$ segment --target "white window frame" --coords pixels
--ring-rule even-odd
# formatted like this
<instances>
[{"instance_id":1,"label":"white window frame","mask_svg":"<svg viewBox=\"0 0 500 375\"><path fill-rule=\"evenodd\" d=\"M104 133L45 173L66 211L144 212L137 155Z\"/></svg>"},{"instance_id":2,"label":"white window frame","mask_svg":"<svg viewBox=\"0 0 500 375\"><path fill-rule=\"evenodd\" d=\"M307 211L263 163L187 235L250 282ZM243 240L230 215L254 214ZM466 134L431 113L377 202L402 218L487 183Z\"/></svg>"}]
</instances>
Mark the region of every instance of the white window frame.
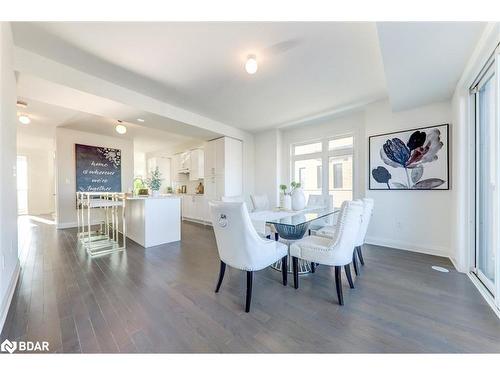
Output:
<instances>
[{"instance_id":1,"label":"white window frame","mask_svg":"<svg viewBox=\"0 0 500 375\"><path fill-rule=\"evenodd\" d=\"M480 278L476 273L476 250L477 242L476 233L477 229L476 214L476 196L477 186L476 171L477 167L476 152L476 125L478 118L477 108L478 98L476 87L480 86L481 82L490 74L491 66L493 67L495 95L495 101L496 105L495 110L496 134L495 160L500 161L500 88L500 47L497 46L475 80L471 85L471 92L469 96L469 114L470 124L469 129L473 146L469 159L471 175L471 182L469 200L469 222L473 223L472 228L472 234L469 248L468 267L468 271L472 278L476 278L476 284L485 298L490 300L500 310L500 239L499 235L500 231L500 172L495 175L495 192L493 205L498 208L493 212L493 224L495 227L492 245L497 249L495 263L495 273L494 296L488 297L488 292L486 287L478 284ZM499 161L496 168L500 167Z\"/></svg>"},{"instance_id":2,"label":"white window frame","mask_svg":"<svg viewBox=\"0 0 500 375\"><path fill-rule=\"evenodd\" d=\"M306 141L294 143L290 144L290 164L289 166L291 181L298 181L298 176L295 176L295 170L294 166L296 161L314 159L321 159L322 171L322 197L329 197L329 158L332 157L352 156L352 179L351 183L353 200L356 195L355 177L357 172L356 169L356 155L355 151L356 143L356 136L354 132L348 132L341 134L320 138L310 139ZM295 155L294 153L295 147L320 142L322 145L322 151L308 154ZM329 141L339 139L353 137L353 142L352 147L346 147L345 151L339 150L329 150Z\"/></svg>"}]
</instances>

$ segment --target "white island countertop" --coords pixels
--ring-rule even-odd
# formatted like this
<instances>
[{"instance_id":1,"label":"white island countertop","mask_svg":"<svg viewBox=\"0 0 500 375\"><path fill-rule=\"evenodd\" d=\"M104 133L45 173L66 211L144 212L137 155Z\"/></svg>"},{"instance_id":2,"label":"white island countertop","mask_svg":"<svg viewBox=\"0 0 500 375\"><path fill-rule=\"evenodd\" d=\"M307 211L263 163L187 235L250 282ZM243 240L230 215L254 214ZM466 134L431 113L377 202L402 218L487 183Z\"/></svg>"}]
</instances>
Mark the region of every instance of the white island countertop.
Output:
<instances>
[{"instance_id":1,"label":"white island countertop","mask_svg":"<svg viewBox=\"0 0 500 375\"><path fill-rule=\"evenodd\" d=\"M165 194L167 195L151 196L132 196L125 198L128 200L137 200L162 199L178 199L179 197L179 196L172 194Z\"/></svg>"},{"instance_id":2,"label":"white island countertop","mask_svg":"<svg viewBox=\"0 0 500 375\"><path fill-rule=\"evenodd\" d=\"M148 196L135 196L127 198L126 211L127 236L134 241L146 248L176 241L180 241L181 237L181 201L179 197L172 195L161 195L156 197Z\"/></svg>"}]
</instances>

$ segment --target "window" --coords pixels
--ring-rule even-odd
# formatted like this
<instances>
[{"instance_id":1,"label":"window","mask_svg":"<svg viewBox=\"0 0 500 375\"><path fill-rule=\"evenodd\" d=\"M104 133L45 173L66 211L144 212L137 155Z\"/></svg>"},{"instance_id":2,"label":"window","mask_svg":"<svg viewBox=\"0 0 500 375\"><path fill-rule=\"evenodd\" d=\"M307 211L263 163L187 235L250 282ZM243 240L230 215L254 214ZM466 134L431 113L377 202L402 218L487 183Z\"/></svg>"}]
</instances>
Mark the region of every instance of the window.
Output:
<instances>
[{"instance_id":1,"label":"window","mask_svg":"<svg viewBox=\"0 0 500 375\"><path fill-rule=\"evenodd\" d=\"M319 165L317 167L316 177L317 179L317 183L316 185L317 189L321 189L322 187L322 167L323 166Z\"/></svg>"},{"instance_id":2,"label":"window","mask_svg":"<svg viewBox=\"0 0 500 375\"><path fill-rule=\"evenodd\" d=\"M294 176L292 180L300 182L306 196L306 200L311 194L316 195L321 195L322 193L321 187L318 188L317 184L318 180L318 167L321 167L321 158L315 158L309 159L299 160L295 162L294 171Z\"/></svg>"},{"instance_id":3,"label":"window","mask_svg":"<svg viewBox=\"0 0 500 375\"><path fill-rule=\"evenodd\" d=\"M305 144L295 145L291 146L292 156L292 180L300 182L307 199L311 195L321 195L325 197L330 196L330 201L333 202L334 207L340 207L343 201L353 199L353 150L354 136L345 136L347 137L329 138ZM322 183L327 180L327 184Z\"/></svg>"},{"instance_id":4,"label":"window","mask_svg":"<svg viewBox=\"0 0 500 375\"><path fill-rule=\"evenodd\" d=\"M299 181L301 185L301 186L305 186L305 178L306 168L304 167L300 167L299 170Z\"/></svg>"},{"instance_id":5,"label":"window","mask_svg":"<svg viewBox=\"0 0 500 375\"><path fill-rule=\"evenodd\" d=\"M336 163L334 164L333 165L333 174L332 172L333 178L333 188L336 189L341 189L343 185L342 168L342 163Z\"/></svg>"},{"instance_id":6,"label":"window","mask_svg":"<svg viewBox=\"0 0 500 375\"><path fill-rule=\"evenodd\" d=\"M294 155L302 155L315 153L323 151L322 150L322 143L320 142L315 142L317 143L312 143L294 146Z\"/></svg>"}]
</instances>

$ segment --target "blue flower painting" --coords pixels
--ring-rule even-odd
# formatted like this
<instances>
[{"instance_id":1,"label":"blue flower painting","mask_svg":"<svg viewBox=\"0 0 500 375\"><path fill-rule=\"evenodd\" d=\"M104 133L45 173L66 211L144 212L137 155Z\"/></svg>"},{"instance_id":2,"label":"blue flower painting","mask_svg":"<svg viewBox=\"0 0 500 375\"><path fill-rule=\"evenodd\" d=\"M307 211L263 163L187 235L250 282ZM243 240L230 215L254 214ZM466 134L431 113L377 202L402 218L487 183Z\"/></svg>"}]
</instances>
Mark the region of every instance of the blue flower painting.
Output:
<instances>
[{"instance_id":1,"label":"blue flower painting","mask_svg":"<svg viewBox=\"0 0 500 375\"><path fill-rule=\"evenodd\" d=\"M370 159L369 189L374 190L449 190L448 165L448 124L369 137Z\"/></svg>"}]
</instances>

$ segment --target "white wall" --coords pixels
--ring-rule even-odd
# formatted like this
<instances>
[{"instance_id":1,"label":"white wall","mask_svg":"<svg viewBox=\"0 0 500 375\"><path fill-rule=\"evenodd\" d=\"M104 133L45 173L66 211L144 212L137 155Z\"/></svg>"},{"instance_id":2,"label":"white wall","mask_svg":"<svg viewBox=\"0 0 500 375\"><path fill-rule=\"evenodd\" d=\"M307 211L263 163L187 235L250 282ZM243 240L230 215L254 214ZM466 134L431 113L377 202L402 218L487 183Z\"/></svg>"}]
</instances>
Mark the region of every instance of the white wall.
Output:
<instances>
[{"instance_id":1,"label":"white wall","mask_svg":"<svg viewBox=\"0 0 500 375\"><path fill-rule=\"evenodd\" d=\"M451 212L452 202L452 191L378 191L368 190L365 181L365 196L375 199L375 208L367 236L367 242L382 245L446 256L451 256L450 236L453 220ZM408 129L438 124L451 123L451 102L443 102L396 113L392 112L388 101L382 101L367 106L365 113L366 123L365 150L367 150L367 136ZM366 155L363 173L367 176L368 155ZM451 182L451 189L453 189L453 177L450 172ZM453 133L453 125L449 133ZM450 160L450 169L452 164Z\"/></svg>"},{"instance_id":2,"label":"white wall","mask_svg":"<svg viewBox=\"0 0 500 375\"><path fill-rule=\"evenodd\" d=\"M55 188L54 159L54 146L44 147L42 141L42 147L29 146L24 144L17 146L17 154L26 156L28 163L28 214L32 215L49 214L55 212ZM23 137L19 133L17 137Z\"/></svg>"},{"instance_id":3,"label":"white wall","mask_svg":"<svg viewBox=\"0 0 500 375\"><path fill-rule=\"evenodd\" d=\"M281 132L276 129L255 134L255 160L256 172L255 189L255 194L266 194L272 207L279 206L279 185L286 182L281 182Z\"/></svg>"},{"instance_id":4,"label":"white wall","mask_svg":"<svg viewBox=\"0 0 500 375\"><path fill-rule=\"evenodd\" d=\"M15 173L16 163L16 85L12 58L13 48L10 24L6 22L0 22L0 151L0 270L0 331L2 330L19 273L19 265L17 245L17 214L16 181Z\"/></svg>"},{"instance_id":5,"label":"white wall","mask_svg":"<svg viewBox=\"0 0 500 375\"><path fill-rule=\"evenodd\" d=\"M366 106L355 112L328 119L318 120L304 125L282 130L281 165L282 163L281 182L290 184L290 146L296 143L328 137L354 134L354 198L367 196L375 199L375 207L372 221L367 236L367 242L380 245L444 256L452 256L450 241L450 232L453 226L452 201L452 191L368 191L368 136L434 124L451 123L451 102L437 103L411 110L393 113L387 99ZM262 186L267 186L272 183L268 181L270 172L260 173L269 167L272 151L268 150L264 157L258 153L272 146L266 133L256 134L256 167L255 180L256 192ZM450 185L453 190L453 177ZM451 134L454 129L451 124Z\"/></svg>"},{"instance_id":6,"label":"white wall","mask_svg":"<svg viewBox=\"0 0 500 375\"><path fill-rule=\"evenodd\" d=\"M128 191L133 188L134 168L134 153L133 142L122 138L105 136L62 128L56 128L56 166L57 216L58 228L72 227L76 226L76 209L75 205L76 193L75 150L75 143L94 146L117 148L121 150L122 160L121 178L122 182L122 191Z\"/></svg>"}]
</instances>

